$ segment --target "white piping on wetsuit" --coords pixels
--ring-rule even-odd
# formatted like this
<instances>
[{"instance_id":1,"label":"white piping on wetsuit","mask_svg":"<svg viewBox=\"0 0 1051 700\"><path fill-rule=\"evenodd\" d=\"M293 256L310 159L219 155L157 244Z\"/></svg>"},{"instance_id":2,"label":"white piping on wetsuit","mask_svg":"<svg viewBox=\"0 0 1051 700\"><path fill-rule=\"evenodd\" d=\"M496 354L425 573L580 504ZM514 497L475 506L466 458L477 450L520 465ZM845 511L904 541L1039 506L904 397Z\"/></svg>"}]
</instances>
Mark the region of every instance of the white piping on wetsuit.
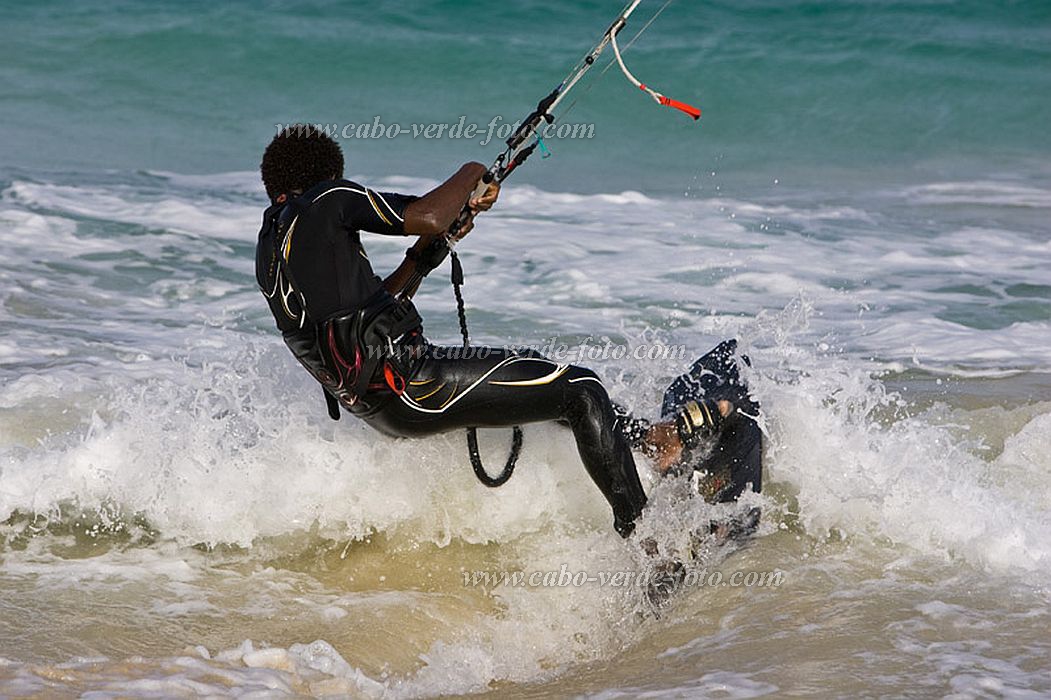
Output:
<instances>
[{"instance_id":1,"label":"white piping on wetsuit","mask_svg":"<svg viewBox=\"0 0 1051 700\"><path fill-rule=\"evenodd\" d=\"M535 386L547 384L558 378L568 370L569 365L558 364L551 373L539 378L527 380L499 381L493 381L489 384L504 386L518 387ZM530 358L534 360L540 358Z\"/></svg>"},{"instance_id":2,"label":"white piping on wetsuit","mask_svg":"<svg viewBox=\"0 0 1051 700\"><path fill-rule=\"evenodd\" d=\"M398 222L404 222L403 218L397 214L385 199L379 193L368 189L360 190L344 186L337 186L329 189L316 196L311 202L311 204L315 203L320 199L330 193L336 191L346 191L365 196L376 213L390 226L390 222L386 220L386 217L376 204L370 193L374 193L392 215L400 221Z\"/></svg>"},{"instance_id":3,"label":"white piping on wetsuit","mask_svg":"<svg viewBox=\"0 0 1051 700\"><path fill-rule=\"evenodd\" d=\"M421 412L438 414L443 413L475 388L495 372L500 369L516 362L525 361L540 361L545 362L558 368L562 366L543 358L531 357L521 357L515 356L503 360L485 373L469 386L460 394L443 406L437 409L429 409L421 406L413 400L405 392L401 396L402 402L409 407Z\"/></svg>"}]
</instances>

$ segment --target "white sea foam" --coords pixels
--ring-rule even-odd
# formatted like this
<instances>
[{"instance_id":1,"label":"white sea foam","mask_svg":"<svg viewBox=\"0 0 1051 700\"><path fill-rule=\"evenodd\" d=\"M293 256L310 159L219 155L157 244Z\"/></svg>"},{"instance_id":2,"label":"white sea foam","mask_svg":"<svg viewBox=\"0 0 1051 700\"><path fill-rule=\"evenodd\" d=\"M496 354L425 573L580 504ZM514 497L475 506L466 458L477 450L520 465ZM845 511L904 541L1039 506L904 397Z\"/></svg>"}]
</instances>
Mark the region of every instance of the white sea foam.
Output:
<instances>
[{"instance_id":1,"label":"white sea foam","mask_svg":"<svg viewBox=\"0 0 1051 700\"><path fill-rule=\"evenodd\" d=\"M466 463L460 433L412 443L385 438L352 421L328 422L317 390L277 339L252 278L251 250L260 211L248 174L195 178L156 174L171 185L162 195L123 187L13 183L0 202L0 223L13 255L0 269L6 334L0 349L0 521L15 514L5 538L83 525L88 536L150 528L160 543L70 560L34 547L5 555L5 572L33 581L41 595L72 596L75 586L98 595L152 585L148 616L202 619L234 612L249 621L269 619L280 609L290 618L351 628L360 616L380 629L383 615L418 610L431 626L398 672L385 677L362 669L353 646L328 634L312 645L210 647L213 654L155 659L166 671L147 682L141 669L121 661L75 662L65 671L78 679L101 673L94 687L111 694L245 691L413 696L486 690L491 682L551 679L575 663L606 659L638 638L632 613L639 599L607 591L500 590L483 600L500 611L489 615L459 591L331 591L313 580L262 564L248 574L223 567L191 545L242 546L253 565L307 537L358 543L379 535L407 549L500 546L502 564L540 570L571 561L597 570L639 565L636 555L611 535L609 508L587 478L568 432L555 426L529 426L518 472L507 486L494 492L477 484ZM609 336L632 344L663 340L704 350L726 335L739 335L756 368L748 375L764 408L768 466L765 528L795 520L817 541L830 532L997 572L1044 572L1051 557L1045 409L997 435L1007 446L993 462L986 459L980 434L911 408L872 377L872 370L914 368L964 376L1051 368L1047 320L1040 320L1047 245L1027 235L989 226L951 227L926 237L888 231L882 214L845 206L698 200L660 201L630 192L611 195L556 194L512 187L460 248L468 272L467 297L476 338L496 342ZM661 385L684 363L609 361L597 364L613 394L653 414ZM1035 317L986 331L943 318L952 304L992 304L1022 299ZM711 512L678 508L659 488L651 514L639 527L672 544ZM455 337L451 297L443 284L429 281L419 298L432 338ZM744 695L769 688L744 675L712 673L698 680L698 690L723 684ZM377 270L394 266L406 242L376 237L366 242ZM0 670L6 689L47 687L30 667L13 663ZM489 462L507 440L503 431L482 435ZM396 178L368 183L379 188L426 188L428 183Z\"/></svg>"},{"instance_id":2,"label":"white sea foam","mask_svg":"<svg viewBox=\"0 0 1051 700\"><path fill-rule=\"evenodd\" d=\"M888 391L865 371L840 356L809 357L796 346L772 354L756 353L756 366L797 367L792 371L767 374L760 369L753 374L753 388L767 407L768 464L771 481L788 483L799 505L799 517L811 534L836 530L851 536L883 538L926 553L963 559L978 567L990 567L1002 572L1024 570L1044 576L1051 557L1051 516L1047 509L1021 502L1013 493L1017 483L989 478L998 468L980 457L981 441L962 439L954 424L945 425L935 416L911 414L907 398ZM1039 477L1027 469L1030 486L1045 499L1051 490L1044 459ZM1031 430L1011 439L1033 450ZM1019 452L1013 449L1000 459L1017 464ZM1046 413L1034 419L1037 424L1046 421Z\"/></svg>"},{"instance_id":3,"label":"white sea foam","mask_svg":"<svg viewBox=\"0 0 1051 700\"><path fill-rule=\"evenodd\" d=\"M1042 208L1051 208L1051 190L1016 183L1001 181L965 181L933 183L911 188L905 191L906 198L918 204L1000 206Z\"/></svg>"},{"instance_id":4,"label":"white sea foam","mask_svg":"<svg viewBox=\"0 0 1051 700\"><path fill-rule=\"evenodd\" d=\"M19 205L46 210L56 210L81 217L143 226L147 228L205 237L225 237L241 239L254 228L258 228L261 210L259 204L222 202L215 198L211 200L192 197L178 197L141 194L128 187L109 187L74 186L16 181L4 193L4 198Z\"/></svg>"}]
</instances>

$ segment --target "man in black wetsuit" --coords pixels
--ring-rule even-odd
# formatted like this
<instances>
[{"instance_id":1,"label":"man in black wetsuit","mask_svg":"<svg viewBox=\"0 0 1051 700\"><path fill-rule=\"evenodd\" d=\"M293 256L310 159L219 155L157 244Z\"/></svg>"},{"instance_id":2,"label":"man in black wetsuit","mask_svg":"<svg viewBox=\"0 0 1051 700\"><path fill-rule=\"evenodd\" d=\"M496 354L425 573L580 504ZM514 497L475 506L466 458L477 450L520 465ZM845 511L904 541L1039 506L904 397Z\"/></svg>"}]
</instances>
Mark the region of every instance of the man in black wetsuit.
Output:
<instances>
[{"instance_id":1,"label":"man in black wetsuit","mask_svg":"<svg viewBox=\"0 0 1051 700\"><path fill-rule=\"evenodd\" d=\"M673 422L651 425L616 408L596 374L587 369L552 361L534 352L472 347L471 353L430 345L423 336L421 319L408 299L415 290L406 288L415 272L426 273L438 263L428 258L434 238L445 234L466 204L471 214L458 236L472 229L474 215L493 207L500 189L494 183L478 198L471 197L487 168L479 163L466 163L452 177L422 197L378 192L342 178L343 156L337 143L313 127L298 124L277 134L264 153L260 173L271 203L264 214L256 252L256 277L284 339L296 357L323 386L330 413L336 419L342 407L387 435L416 438L465 427L502 427L542 421L559 421L572 429L583 464L613 509L615 529L626 538L647 501L631 453L632 445L655 456L663 472L673 465L683 448L713 435L731 409L728 402L692 401ZM361 241L360 232L418 237L397 269L384 280L374 274Z\"/></svg>"}]
</instances>

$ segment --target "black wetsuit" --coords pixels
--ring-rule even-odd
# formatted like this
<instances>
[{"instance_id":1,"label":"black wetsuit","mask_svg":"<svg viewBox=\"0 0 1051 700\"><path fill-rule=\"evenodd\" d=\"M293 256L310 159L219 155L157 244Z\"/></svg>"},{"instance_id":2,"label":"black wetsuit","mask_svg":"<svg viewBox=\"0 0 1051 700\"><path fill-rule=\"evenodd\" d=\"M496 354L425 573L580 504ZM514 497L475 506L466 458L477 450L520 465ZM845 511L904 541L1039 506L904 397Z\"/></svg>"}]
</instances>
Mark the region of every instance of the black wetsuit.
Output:
<instances>
[{"instance_id":1,"label":"black wetsuit","mask_svg":"<svg viewBox=\"0 0 1051 700\"><path fill-rule=\"evenodd\" d=\"M397 337L401 357L405 383L395 383L378 373L370 378L367 392L342 405L383 433L404 437L420 437L467 427L501 427L541 421L558 421L572 428L583 464L613 509L615 529L623 536L630 534L646 502L628 441L637 442L645 425L615 408L601 382L591 370L552 361L533 352L473 347L467 354L463 349L430 345L419 326ZM390 193L378 193L348 180L321 183L294 200L294 218L279 204L267 209L257 249L257 279L279 327L293 352L322 381L328 376L316 370L319 322L356 310L385 295L361 245L360 230L389 235L403 235L403 209L416 198ZM280 215L290 220L276 233L270 222Z\"/></svg>"}]
</instances>

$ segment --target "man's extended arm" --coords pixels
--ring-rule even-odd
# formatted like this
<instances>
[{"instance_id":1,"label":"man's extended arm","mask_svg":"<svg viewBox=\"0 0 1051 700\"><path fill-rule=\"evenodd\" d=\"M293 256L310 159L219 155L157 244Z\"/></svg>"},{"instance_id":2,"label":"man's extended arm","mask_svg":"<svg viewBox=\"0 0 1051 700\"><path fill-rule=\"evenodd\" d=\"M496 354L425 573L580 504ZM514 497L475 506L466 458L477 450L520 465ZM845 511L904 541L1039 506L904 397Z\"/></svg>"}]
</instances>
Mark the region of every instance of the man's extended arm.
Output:
<instances>
[{"instance_id":1,"label":"man's extended arm","mask_svg":"<svg viewBox=\"0 0 1051 700\"><path fill-rule=\"evenodd\" d=\"M480 163L472 162L464 165L450 178L427 194L409 204L404 211L404 230L407 235L416 235L425 236L445 233L455 220L486 171L486 167Z\"/></svg>"},{"instance_id":2,"label":"man's extended arm","mask_svg":"<svg viewBox=\"0 0 1051 700\"><path fill-rule=\"evenodd\" d=\"M384 286L392 295L401 292L416 270L416 258L426 250L436 236L442 236L455 220L487 169L477 161L463 165L456 174L427 194L407 206L404 213L404 230L407 235L419 235L418 239L397 269L384 280ZM469 200L472 216L459 231L460 236L466 235L473 227L473 214L490 209L498 197L500 186L494 182L482 196Z\"/></svg>"}]
</instances>

